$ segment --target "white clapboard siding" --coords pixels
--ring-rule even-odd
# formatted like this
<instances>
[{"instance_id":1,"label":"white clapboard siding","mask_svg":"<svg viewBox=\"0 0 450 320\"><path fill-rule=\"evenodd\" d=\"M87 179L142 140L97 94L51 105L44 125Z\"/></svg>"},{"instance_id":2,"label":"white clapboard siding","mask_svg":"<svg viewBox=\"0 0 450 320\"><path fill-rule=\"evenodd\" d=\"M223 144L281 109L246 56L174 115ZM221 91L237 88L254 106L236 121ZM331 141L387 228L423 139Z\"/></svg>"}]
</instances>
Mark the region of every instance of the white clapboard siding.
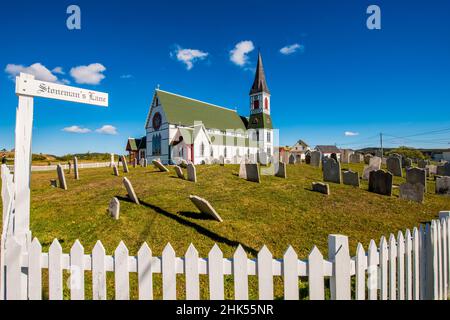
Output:
<instances>
[{"instance_id":1,"label":"white clapboard siding","mask_svg":"<svg viewBox=\"0 0 450 320\"><path fill-rule=\"evenodd\" d=\"M368 296L369 300L378 300L378 268L379 260L378 249L376 244L374 240L371 240L369 245L368 254L368 265L367 269L368 275L367 283L368 291Z\"/></svg>"},{"instance_id":2,"label":"white clapboard siding","mask_svg":"<svg viewBox=\"0 0 450 320\"><path fill-rule=\"evenodd\" d=\"M386 239L384 236L382 236L380 242L379 256L380 286L380 300L387 300L388 298L388 251Z\"/></svg>"},{"instance_id":3,"label":"white clapboard siding","mask_svg":"<svg viewBox=\"0 0 450 320\"><path fill-rule=\"evenodd\" d=\"M298 256L292 246L289 246L283 257L283 269L284 291L284 296L285 300L299 300L298 275Z\"/></svg>"},{"instance_id":4,"label":"white clapboard siding","mask_svg":"<svg viewBox=\"0 0 450 320\"><path fill-rule=\"evenodd\" d=\"M405 243L403 234L400 230L398 233L397 240L397 284L398 284L397 288L398 292L397 295L398 300L405 300Z\"/></svg>"},{"instance_id":5,"label":"white clapboard siding","mask_svg":"<svg viewBox=\"0 0 450 320\"><path fill-rule=\"evenodd\" d=\"M34 238L30 246L29 251L29 255L28 264L29 268L28 283L28 298L31 300L42 300L42 262L41 258L42 254L42 247L38 239Z\"/></svg>"},{"instance_id":6,"label":"white clapboard siding","mask_svg":"<svg viewBox=\"0 0 450 320\"><path fill-rule=\"evenodd\" d=\"M70 250L70 284L71 300L84 300L85 296L84 283L85 285L84 278L84 249L80 242L77 239Z\"/></svg>"},{"instance_id":7,"label":"white clapboard siding","mask_svg":"<svg viewBox=\"0 0 450 320\"><path fill-rule=\"evenodd\" d=\"M58 240L54 239L49 249L48 261L49 271L49 300L63 300L63 275L62 270L63 272L62 263L62 248Z\"/></svg>"},{"instance_id":8,"label":"white clapboard siding","mask_svg":"<svg viewBox=\"0 0 450 320\"><path fill-rule=\"evenodd\" d=\"M234 282L235 300L248 300L248 260L247 255L245 251L241 245L239 245L234 254L233 259L233 268Z\"/></svg>"},{"instance_id":9,"label":"white clapboard siding","mask_svg":"<svg viewBox=\"0 0 450 320\"><path fill-rule=\"evenodd\" d=\"M197 249L191 243L185 255L185 264L186 286L186 300L200 300L199 271L199 255Z\"/></svg>"},{"instance_id":10,"label":"white clapboard siding","mask_svg":"<svg viewBox=\"0 0 450 320\"><path fill-rule=\"evenodd\" d=\"M259 300L273 300L273 277L272 254L266 246L263 246L259 252L257 256L257 266L258 282Z\"/></svg>"},{"instance_id":11,"label":"white clapboard siding","mask_svg":"<svg viewBox=\"0 0 450 320\"><path fill-rule=\"evenodd\" d=\"M122 240L116 249L114 253L114 265L115 287L115 296L116 300L129 300L129 273L128 264L129 252L126 246Z\"/></svg>"},{"instance_id":12,"label":"white clapboard siding","mask_svg":"<svg viewBox=\"0 0 450 320\"><path fill-rule=\"evenodd\" d=\"M416 226L413 230L412 239L412 248L413 252L412 256L413 278L413 300L420 300L421 296L420 271L421 264L420 266L420 235L419 230Z\"/></svg>"},{"instance_id":13,"label":"white clapboard siding","mask_svg":"<svg viewBox=\"0 0 450 320\"><path fill-rule=\"evenodd\" d=\"M92 276L93 300L106 300L107 296L106 285L106 277L105 254L105 249L100 241L97 242L93 249L92 256Z\"/></svg>"},{"instance_id":14,"label":"white clapboard siding","mask_svg":"<svg viewBox=\"0 0 450 320\"><path fill-rule=\"evenodd\" d=\"M362 244L358 242L357 251L356 249L355 270L356 282L355 299L358 300L365 300L365 272L367 264L367 258Z\"/></svg>"},{"instance_id":15,"label":"white clapboard siding","mask_svg":"<svg viewBox=\"0 0 450 320\"><path fill-rule=\"evenodd\" d=\"M145 241L139 250L137 256L138 280L139 300L153 300L153 291L152 268L152 253L147 243Z\"/></svg>"},{"instance_id":16,"label":"white clapboard siding","mask_svg":"<svg viewBox=\"0 0 450 320\"><path fill-rule=\"evenodd\" d=\"M172 246L168 243L165 247L162 253L162 271L163 293L163 300L176 300L176 261L175 252Z\"/></svg>"},{"instance_id":17,"label":"white clapboard siding","mask_svg":"<svg viewBox=\"0 0 450 320\"><path fill-rule=\"evenodd\" d=\"M413 294L413 261L412 263L413 255L413 248L412 250L413 245L411 233L409 229L407 229L405 235L405 299L408 300L412 300Z\"/></svg>"},{"instance_id":18,"label":"white clapboard siding","mask_svg":"<svg viewBox=\"0 0 450 320\"><path fill-rule=\"evenodd\" d=\"M324 261L323 256L318 248L314 246L308 257L308 271L309 293L309 300L324 300Z\"/></svg>"}]
</instances>

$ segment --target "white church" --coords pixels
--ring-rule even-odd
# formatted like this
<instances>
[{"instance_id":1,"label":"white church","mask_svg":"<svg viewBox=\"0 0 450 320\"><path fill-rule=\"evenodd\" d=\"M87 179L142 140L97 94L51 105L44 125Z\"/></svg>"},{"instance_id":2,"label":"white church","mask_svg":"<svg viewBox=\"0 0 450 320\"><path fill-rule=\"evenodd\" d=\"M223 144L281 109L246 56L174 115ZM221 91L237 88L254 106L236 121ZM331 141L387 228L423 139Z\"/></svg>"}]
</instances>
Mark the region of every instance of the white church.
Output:
<instances>
[{"instance_id":1,"label":"white church","mask_svg":"<svg viewBox=\"0 0 450 320\"><path fill-rule=\"evenodd\" d=\"M150 162L155 159L160 159L163 164L177 164L184 160L195 164L228 163L238 164L244 159L254 162L268 163L274 158L274 136L271 115L270 92L266 82L261 55L259 54L254 82L249 93L250 99L250 117L241 116L234 110L165 91L156 88L145 125L147 135L140 139L129 138L127 145L131 160L145 158Z\"/></svg>"}]
</instances>

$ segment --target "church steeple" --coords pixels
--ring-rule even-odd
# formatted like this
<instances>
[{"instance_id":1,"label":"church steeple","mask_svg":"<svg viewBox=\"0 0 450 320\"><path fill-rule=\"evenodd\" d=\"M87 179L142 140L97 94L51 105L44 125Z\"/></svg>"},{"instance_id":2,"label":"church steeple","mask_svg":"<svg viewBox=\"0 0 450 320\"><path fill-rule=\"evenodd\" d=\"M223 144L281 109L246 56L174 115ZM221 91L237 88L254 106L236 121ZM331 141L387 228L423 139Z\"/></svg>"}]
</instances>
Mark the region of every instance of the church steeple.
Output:
<instances>
[{"instance_id":1,"label":"church steeple","mask_svg":"<svg viewBox=\"0 0 450 320\"><path fill-rule=\"evenodd\" d=\"M258 52L258 58L256 70L255 77L252 87L249 94L251 95L264 92L268 94L270 94L270 92L266 82L266 78L265 76L264 69L262 61L262 57L260 52Z\"/></svg>"}]
</instances>

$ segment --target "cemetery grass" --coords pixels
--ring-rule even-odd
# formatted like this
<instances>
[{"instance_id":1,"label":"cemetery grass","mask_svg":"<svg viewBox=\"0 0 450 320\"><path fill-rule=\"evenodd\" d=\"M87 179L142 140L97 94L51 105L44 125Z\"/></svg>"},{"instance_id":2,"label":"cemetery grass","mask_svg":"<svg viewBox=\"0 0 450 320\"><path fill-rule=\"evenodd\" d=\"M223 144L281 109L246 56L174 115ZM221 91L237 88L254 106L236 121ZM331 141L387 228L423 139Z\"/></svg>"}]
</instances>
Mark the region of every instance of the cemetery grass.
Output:
<instances>
[{"instance_id":1,"label":"cemetery grass","mask_svg":"<svg viewBox=\"0 0 450 320\"><path fill-rule=\"evenodd\" d=\"M260 184L249 182L238 178L239 165L217 166L197 166L197 183L177 179L172 166L169 173L158 172L152 165L147 168L130 168L130 173L125 174L120 169L120 177L113 176L111 168L80 169L80 181L66 173L68 191L50 187L49 179L56 179L56 172L33 172L31 186L31 229L34 237L38 238L46 252L54 238L58 238L66 254L76 239L81 241L86 253L90 253L97 240L101 240L108 254L112 254L122 239L127 246L131 255L135 255L143 242L147 242L155 256L160 256L165 245L170 242L178 256L183 256L190 243L194 244L201 257L207 257L209 251L216 242L226 257L231 258L238 244L242 245L250 257L254 258L263 245L267 246L276 258L281 258L289 245L293 246L300 258L305 258L315 244L327 257L327 238L329 234L343 234L349 236L351 255L355 255L356 243L361 242L366 248L372 238L378 243L381 236L415 227L436 217L439 211L450 209L450 197L434 195L434 181L427 180L427 192L424 205L399 199L399 190L394 187L392 198L369 193L367 182L363 181L360 189L349 186L330 183L331 196L311 192L311 182L322 181L322 170L302 164L287 166L288 179L262 175ZM220 223L200 214L188 197L192 194L207 199L225 221ZM128 201L122 181L124 175L130 180L141 202L139 206ZM107 208L112 197L118 197L121 205L120 219L116 221L108 217ZM162 298L162 288L160 275L154 275L154 298ZM225 277L225 298L233 298L233 282L231 277ZM251 277L249 284L250 299L257 299L257 278ZM282 279L275 276L274 287L276 298L283 298ZM137 274L130 274L131 298L137 298ZM207 276L201 276L201 297L205 300L208 296ZM108 276L108 298L114 298L114 276L111 272ZM178 276L177 285L180 299L184 298L184 276ZM350 168L362 174L363 164L344 164L343 168ZM90 273L86 272L86 299L91 297ZM307 297L307 287L301 282L301 298ZM405 179L394 177L394 184L400 185ZM65 282L64 297L70 298L69 290ZM48 295L46 284L44 280L44 297Z\"/></svg>"}]
</instances>

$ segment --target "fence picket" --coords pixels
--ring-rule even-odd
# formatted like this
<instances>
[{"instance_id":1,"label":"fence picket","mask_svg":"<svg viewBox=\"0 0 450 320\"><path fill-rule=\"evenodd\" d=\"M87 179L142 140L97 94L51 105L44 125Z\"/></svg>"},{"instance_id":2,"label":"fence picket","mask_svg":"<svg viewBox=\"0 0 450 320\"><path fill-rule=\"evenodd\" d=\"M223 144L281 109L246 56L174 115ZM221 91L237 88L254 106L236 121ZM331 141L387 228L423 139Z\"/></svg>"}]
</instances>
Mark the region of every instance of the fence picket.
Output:
<instances>
[{"instance_id":1,"label":"fence picket","mask_svg":"<svg viewBox=\"0 0 450 320\"><path fill-rule=\"evenodd\" d=\"M28 275L28 299L33 300L42 300L42 265L41 263L42 247L38 239L34 238L31 244L29 249L28 264L29 268Z\"/></svg>"},{"instance_id":2,"label":"fence picket","mask_svg":"<svg viewBox=\"0 0 450 320\"><path fill-rule=\"evenodd\" d=\"M358 300L365 300L365 272L367 263L366 258L365 252L362 244L358 242L357 251L356 249L355 270L355 276L356 280L355 291L355 299Z\"/></svg>"},{"instance_id":3,"label":"fence picket","mask_svg":"<svg viewBox=\"0 0 450 320\"><path fill-rule=\"evenodd\" d=\"M48 262L49 268L49 300L62 300L63 296L63 291L62 260L62 248L58 240L54 239L49 249L49 264Z\"/></svg>"},{"instance_id":4,"label":"fence picket","mask_svg":"<svg viewBox=\"0 0 450 320\"><path fill-rule=\"evenodd\" d=\"M314 246L308 257L308 271L309 293L309 300L324 300L324 261L323 256L318 248Z\"/></svg>"},{"instance_id":5,"label":"fence picket","mask_svg":"<svg viewBox=\"0 0 450 320\"><path fill-rule=\"evenodd\" d=\"M392 300L396 300L397 298L396 276L397 270L397 266L396 268L397 262L396 260L397 256L397 247L395 238L393 234L391 234L389 240L389 274L389 299Z\"/></svg>"},{"instance_id":6,"label":"fence picket","mask_svg":"<svg viewBox=\"0 0 450 320\"><path fill-rule=\"evenodd\" d=\"M235 300L248 300L248 260L247 255L245 251L241 245L239 245L234 254L233 259L233 268L234 282Z\"/></svg>"},{"instance_id":7,"label":"fence picket","mask_svg":"<svg viewBox=\"0 0 450 320\"><path fill-rule=\"evenodd\" d=\"M152 253L147 243L145 241L139 250L137 258L138 276L139 300L153 300L153 293L152 270Z\"/></svg>"},{"instance_id":8,"label":"fence picket","mask_svg":"<svg viewBox=\"0 0 450 320\"><path fill-rule=\"evenodd\" d=\"M400 300L405 300L405 243L403 234L400 230L398 233L397 240L397 285L398 283L397 290L398 290L397 295L397 299Z\"/></svg>"},{"instance_id":9,"label":"fence picket","mask_svg":"<svg viewBox=\"0 0 450 320\"><path fill-rule=\"evenodd\" d=\"M199 257L198 252L192 243L191 243L185 255L185 259L186 291L186 300L200 300L199 274Z\"/></svg>"},{"instance_id":10,"label":"fence picket","mask_svg":"<svg viewBox=\"0 0 450 320\"><path fill-rule=\"evenodd\" d=\"M85 295L84 288L84 249L80 242L77 239L70 250L70 284L71 300L84 300Z\"/></svg>"},{"instance_id":11,"label":"fence picket","mask_svg":"<svg viewBox=\"0 0 450 320\"><path fill-rule=\"evenodd\" d=\"M414 227L413 232L412 246L413 254L412 260L413 268L412 273L413 271L413 300L419 300L421 296L421 286L420 279L421 281L420 275L421 277L420 266L421 268L420 259L420 236L421 238L419 231L417 227Z\"/></svg>"},{"instance_id":12,"label":"fence picket","mask_svg":"<svg viewBox=\"0 0 450 320\"><path fill-rule=\"evenodd\" d=\"M126 246L122 240L120 242L114 253L114 265L115 287L115 300L129 300L129 275L128 262L129 252Z\"/></svg>"},{"instance_id":13,"label":"fence picket","mask_svg":"<svg viewBox=\"0 0 450 320\"><path fill-rule=\"evenodd\" d=\"M447 301L448 297L448 272L447 274L448 266L448 260L447 241L448 233L446 221L445 219L441 219L440 224L441 222L442 238L442 266L443 288L443 295L442 299Z\"/></svg>"},{"instance_id":14,"label":"fence picket","mask_svg":"<svg viewBox=\"0 0 450 320\"><path fill-rule=\"evenodd\" d=\"M106 279L105 256L105 250L101 242L102 241L97 241L93 249L92 254L92 278L93 300L106 300Z\"/></svg>"},{"instance_id":15,"label":"fence picket","mask_svg":"<svg viewBox=\"0 0 450 320\"><path fill-rule=\"evenodd\" d=\"M430 228L430 249L431 249L429 253L430 257L430 262L428 276L429 274L429 295L430 293L429 299L434 300L439 300L439 270L438 247L438 230L437 225L435 220L432 220Z\"/></svg>"},{"instance_id":16,"label":"fence picket","mask_svg":"<svg viewBox=\"0 0 450 320\"><path fill-rule=\"evenodd\" d=\"M368 280L367 278L368 283L367 288L368 286L368 296L369 300L378 300L378 262L379 264L378 250L375 241L371 240L369 245L368 254L368 265L367 269L368 273Z\"/></svg>"},{"instance_id":17,"label":"fence picket","mask_svg":"<svg viewBox=\"0 0 450 320\"><path fill-rule=\"evenodd\" d=\"M421 224L419 227L419 261L420 265L419 269L420 275L419 279L420 287L420 299L426 299L428 294L427 273L427 258L428 260L427 251L427 229L429 225L425 225L425 226Z\"/></svg>"},{"instance_id":18,"label":"fence picket","mask_svg":"<svg viewBox=\"0 0 450 320\"><path fill-rule=\"evenodd\" d=\"M162 253L162 270L163 292L163 300L176 300L176 261L175 252L172 246L168 243L165 247Z\"/></svg>"},{"instance_id":19,"label":"fence picket","mask_svg":"<svg viewBox=\"0 0 450 320\"><path fill-rule=\"evenodd\" d=\"M272 254L266 246L264 245L257 255L257 270L258 278L259 300L273 300L273 279L272 258Z\"/></svg>"},{"instance_id":20,"label":"fence picket","mask_svg":"<svg viewBox=\"0 0 450 320\"><path fill-rule=\"evenodd\" d=\"M223 254L219 247L215 244L208 254L208 266L209 280L210 300L223 300L224 298L223 260Z\"/></svg>"},{"instance_id":21,"label":"fence picket","mask_svg":"<svg viewBox=\"0 0 450 320\"><path fill-rule=\"evenodd\" d=\"M6 290L6 300L19 300L27 298L22 295L22 277L21 268L22 248L20 244L18 243L14 237L9 237L6 243L5 255L6 277L5 285L7 289Z\"/></svg>"},{"instance_id":22,"label":"fence picket","mask_svg":"<svg viewBox=\"0 0 450 320\"><path fill-rule=\"evenodd\" d=\"M350 274L350 258L348 242L348 237L341 235L329 235L328 240L328 247L329 261L333 263L333 275L330 280L331 300L351 300L351 290L350 283L351 279Z\"/></svg>"},{"instance_id":23,"label":"fence picket","mask_svg":"<svg viewBox=\"0 0 450 320\"><path fill-rule=\"evenodd\" d=\"M445 271L447 274L447 297L449 297L450 295L450 217L446 217L445 219L447 234L446 245L447 251L446 249L447 261L447 270Z\"/></svg>"},{"instance_id":24,"label":"fence picket","mask_svg":"<svg viewBox=\"0 0 450 320\"><path fill-rule=\"evenodd\" d=\"M412 300L413 294L413 267L412 258L413 245L411 235L411 233L409 229L407 229L405 235L405 299L408 300Z\"/></svg>"},{"instance_id":25,"label":"fence picket","mask_svg":"<svg viewBox=\"0 0 450 320\"><path fill-rule=\"evenodd\" d=\"M289 246L285 253L283 257L283 269L284 291L284 300L299 300L298 279L298 256L292 246Z\"/></svg>"},{"instance_id":26,"label":"fence picket","mask_svg":"<svg viewBox=\"0 0 450 320\"><path fill-rule=\"evenodd\" d=\"M438 273L438 299L442 301L443 293L443 282L442 271L443 267L442 254L442 246L441 229L441 225L437 219L436 221L436 228L437 234L436 232L437 242L437 249L438 249L437 253Z\"/></svg>"},{"instance_id":27,"label":"fence picket","mask_svg":"<svg viewBox=\"0 0 450 320\"><path fill-rule=\"evenodd\" d=\"M380 242L379 262L380 274L380 300L387 300L388 298L388 252L386 238L382 235Z\"/></svg>"}]
</instances>

